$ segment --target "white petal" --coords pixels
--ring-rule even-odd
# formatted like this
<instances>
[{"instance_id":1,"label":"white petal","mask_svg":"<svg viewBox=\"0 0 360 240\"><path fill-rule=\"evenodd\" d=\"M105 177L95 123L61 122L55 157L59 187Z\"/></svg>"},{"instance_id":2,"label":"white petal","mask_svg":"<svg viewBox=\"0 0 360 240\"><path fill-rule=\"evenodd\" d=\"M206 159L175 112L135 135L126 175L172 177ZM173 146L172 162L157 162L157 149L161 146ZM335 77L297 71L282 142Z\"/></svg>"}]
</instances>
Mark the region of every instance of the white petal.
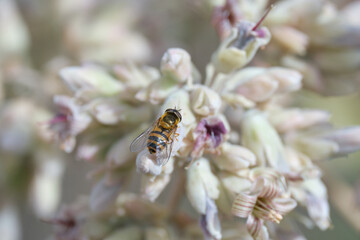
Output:
<instances>
[{"instance_id":1,"label":"white petal","mask_svg":"<svg viewBox=\"0 0 360 240\"><path fill-rule=\"evenodd\" d=\"M251 213L255 205L257 200L257 196L255 195L251 195L243 193L239 193L236 197L235 201L233 202L232 209L232 214L239 217L244 218L248 217Z\"/></svg>"}]
</instances>

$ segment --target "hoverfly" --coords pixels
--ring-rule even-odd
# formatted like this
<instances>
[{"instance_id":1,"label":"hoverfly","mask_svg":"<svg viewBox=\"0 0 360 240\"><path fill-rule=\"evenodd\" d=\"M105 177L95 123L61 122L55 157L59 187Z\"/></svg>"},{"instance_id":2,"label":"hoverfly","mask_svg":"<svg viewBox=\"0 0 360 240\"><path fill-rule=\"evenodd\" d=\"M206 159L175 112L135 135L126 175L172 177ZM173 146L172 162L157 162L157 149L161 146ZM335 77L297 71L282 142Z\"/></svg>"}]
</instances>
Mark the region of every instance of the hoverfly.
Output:
<instances>
[{"instance_id":1,"label":"hoverfly","mask_svg":"<svg viewBox=\"0 0 360 240\"><path fill-rule=\"evenodd\" d=\"M178 109L169 109L166 110L164 114L153 124L146 130L142 133L131 143L130 148L130 152L140 152L147 147L149 153L156 156L156 160L158 165L165 165L170 158L174 141L177 136L176 129L177 131L178 125L182 121L182 117Z\"/></svg>"}]
</instances>

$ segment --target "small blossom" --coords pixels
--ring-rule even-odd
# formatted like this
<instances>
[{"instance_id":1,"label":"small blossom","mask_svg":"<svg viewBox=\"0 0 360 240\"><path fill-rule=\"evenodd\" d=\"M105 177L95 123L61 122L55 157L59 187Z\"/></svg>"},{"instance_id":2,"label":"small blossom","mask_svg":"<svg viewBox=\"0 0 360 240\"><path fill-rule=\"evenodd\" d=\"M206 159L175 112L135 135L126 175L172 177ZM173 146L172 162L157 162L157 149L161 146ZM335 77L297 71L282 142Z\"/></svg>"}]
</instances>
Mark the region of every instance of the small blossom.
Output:
<instances>
[{"instance_id":1,"label":"small blossom","mask_svg":"<svg viewBox=\"0 0 360 240\"><path fill-rule=\"evenodd\" d=\"M257 111L253 110L248 112L245 116L241 124L243 132L242 137L242 142L244 146L250 149L257 157L257 164L261 166L269 166L273 167L278 170L283 171L287 171L288 167L285 161L284 150L283 144L278 134L274 128L270 124L267 120L264 115Z\"/></svg>"},{"instance_id":2,"label":"small blossom","mask_svg":"<svg viewBox=\"0 0 360 240\"><path fill-rule=\"evenodd\" d=\"M145 180L146 182L144 187L143 188L142 192L143 192L142 196L152 202L154 202L162 192L168 184L169 183L171 178L170 177L169 175L159 175L161 176L158 176L154 179L147 179Z\"/></svg>"},{"instance_id":3,"label":"small blossom","mask_svg":"<svg viewBox=\"0 0 360 240\"><path fill-rule=\"evenodd\" d=\"M217 31L221 39L223 39L227 37L231 32L232 27L236 25L237 22L241 20L241 14L240 9L238 5L238 2L234 0L226 0L223 6L219 6L215 7L213 12L212 19L212 23Z\"/></svg>"},{"instance_id":4,"label":"small blossom","mask_svg":"<svg viewBox=\"0 0 360 240\"><path fill-rule=\"evenodd\" d=\"M173 173L174 167L174 158L170 158L167 164L162 167L162 173L154 179L153 178L145 177L145 178L142 185L142 196L152 202L156 200L157 198L162 192L168 184L170 182L172 171Z\"/></svg>"},{"instance_id":5,"label":"small blossom","mask_svg":"<svg viewBox=\"0 0 360 240\"><path fill-rule=\"evenodd\" d=\"M161 78L161 79L154 81L148 86L138 91L135 96L136 99L143 102L149 102L152 104L157 104L161 103L169 96L177 90L178 90L178 87L175 82L171 81L169 81L165 78Z\"/></svg>"},{"instance_id":6,"label":"small blossom","mask_svg":"<svg viewBox=\"0 0 360 240\"><path fill-rule=\"evenodd\" d=\"M162 58L161 63L161 72L165 78L168 78L176 80L178 82L183 83L187 81L192 81L192 64L190 55L185 50L178 48L171 48L166 51Z\"/></svg>"},{"instance_id":7,"label":"small blossom","mask_svg":"<svg viewBox=\"0 0 360 240\"><path fill-rule=\"evenodd\" d=\"M128 91L130 90L148 86L151 82L160 78L160 74L158 70L154 68L146 66L140 67L134 66L136 65L131 63L127 63L125 64L119 65L115 65L113 69L115 75L120 82L122 82L127 90Z\"/></svg>"},{"instance_id":8,"label":"small blossom","mask_svg":"<svg viewBox=\"0 0 360 240\"><path fill-rule=\"evenodd\" d=\"M271 32L274 40L278 42L281 46L285 48L287 52L294 53L300 55L304 55L306 52L307 47L309 40L308 36L302 32L294 28L286 26L279 26L271 29Z\"/></svg>"},{"instance_id":9,"label":"small blossom","mask_svg":"<svg viewBox=\"0 0 360 240\"><path fill-rule=\"evenodd\" d=\"M299 151L307 155L314 160L327 159L331 157L342 156L351 153L360 149L359 138L359 127L351 127L337 130L331 129L322 130L318 131L310 130L304 133L289 135L287 141L295 147Z\"/></svg>"},{"instance_id":10,"label":"small blossom","mask_svg":"<svg viewBox=\"0 0 360 240\"><path fill-rule=\"evenodd\" d=\"M224 95L228 95L228 92L241 95L247 100L251 102L260 102L265 101L271 98L274 94L285 93L297 90L301 88L301 84L302 76L299 72L285 68L280 67L264 68L254 67L250 67L239 71L227 78L224 89Z\"/></svg>"},{"instance_id":11,"label":"small blossom","mask_svg":"<svg viewBox=\"0 0 360 240\"><path fill-rule=\"evenodd\" d=\"M251 61L258 49L263 46L267 44L270 40L270 33L267 28L264 27L257 30L257 26L253 23L242 20L237 25L232 31L230 35L225 39L222 42L218 49L214 54L212 58L212 61L218 71L225 73L228 73L238 69L244 66Z\"/></svg>"},{"instance_id":12,"label":"small blossom","mask_svg":"<svg viewBox=\"0 0 360 240\"><path fill-rule=\"evenodd\" d=\"M235 199L236 195L242 192L248 191L251 189L252 183L247 177L242 177L238 175L230 173L226 173L224 172L219 176L222 184L226 191L228 199L229 197L232 203ZM228 207L231 208L231 206Z\"/></svg>"},{"instance_id":13,"label":"small blossom","mask_svg":"<svg viewBox=\"0 0 360 240\"><path fill-rule=\"evenodd\" d=\"M207 204L207 198L213 199L217 199L219 196L219 181L215 175L211 172L210 165L207 159L203 158L195 161L190 167L187 172L187 178L186 189L188 198L190 202L197 212L202 214L206 214Z\"/></svg>"},{"instance_id":14,"label":"small blossom","mask_svg":"<svg viewBox=\"0 0 360 240\"><path fill-rule=\"evenodd\" d=\"M195 141L193 150L191 154L191 158L196 158L200 157L205 149L210 151L214 151L224 140L225 134L229 131L225 126L224 122L218 117L213 116L211 117L205 118L201 120L194 131L194 137Z\"/></svg>"},{"instance_id":15,"label":"small blossom","mask_svg":"<svg viewBox=\"0 0 360 240\"><path fill-rule=\"evenodd\" d=\"M96 99L90 103L89 108L90 106L90 111L99 122L106 125L114 125L119 123L119 122L131 124L138 124L142 122L147 119L149 119L151 114L151 110L146 106L133 107L123 102L118 101L114 99ZM141 119L137 118L141 114L143 118Z\"/></svg>"},{"instance_id":16,"label":"small blossom","mask_svg":"<svg viewBox=\"0 0 360 240\"><path fill-rule=\"evenodd\" d=\"M313 126L317 124L326 123L329 121L330 117L329 113L325 111L319 110L295 109L289 109L275 110L269 114L269 120L274 127L281 133L291 131L293 131Z\"/></svg>"},{"instance_id":17,"label":"small blossom","mask_svg":"<svg viewBox=\"0 0 360 240\"><path fill-rule=\"evenodd\" d=\"M96 97L100 97L113 96L120 93L124 90L124 86L118 81L98 66L92 65L86 65L81 67L69 67L65 68L60 71L60 75L67 86L74 92L76 97L82 99L89 99Z\"/></svg>"},{"instance_id":18,"label":"small blossom","mask_svg":"<svg viewBox=\"0 0 360 240\"><path fill-rule=\"evenodd\" d=\"M268 73L274 80L278 82L278 86L277 93L284 93L296 91L300 90L300 89L302 85L302 76L300 72L290 69L282 67L271 67L273 68L269 68Z\"/></svg>"},{"instance_id":19,"label":"small blossom","mask_svg":"<svg viewBox=\"0 0 360 240\"><path fill-rule=\"evenodd\" d=\"M261 102L267 100L275 93L278 88L279 83L273 80L271 77L266 74L262 74L253 78L247 82L237 87L235 91L239 94L246 97L248 99L255 102Z\"/></svg>"},{"instance_id":20,"label":"small blossom","mask_svg":"<svg viewBox=\"0 0 360 240\"><path fill-rule=\"evenodd\" d=\"M264 220L266 220L278 223L282 220L282 216L296 207L296 202L292 199L283 194L282 186L277 185L275 181L262 177L257 179L253 186L253 189L248 193L239 193L234 201L232 209L232 213L236 216L243 218L248 218L247 223L247 228L250 234L255 238L259 235L262 229Z\"/></svg>"},{"instance_id":21,"label":"small blossom","mask_svg":"<svg viewBox=\"0 0 360 240\"><path fill-rule=\"evenodd\" d=\"M49 128L54 135L55 139L61 142L61 148L66 152L72 152L75 146L76 141L75 136L82 132L87 128L91 121L91 119L86 113L81 110L80 106L75 104L75 100L65 96L54 96L54 102L58 108L58 114L52 119L48 123Z\"/></svg>"},{"instance_id":22,"label":"small blossom","mask_svg":"<svg viewBox=\"0 0 360 240\"><path fill-rule=\"evenodd\" d=\"M191 98L192 108L195 113L204 116L213 115L217 113L220 109L221 105L221 99L217 92L205 86L201 86L197 85L193 90L191 94Z\"/></svg>"},{"instance_id":23,"label":"small blossom","mask_svg":"<svg viewBox=\"0 0 360 240\"><path fill-rule=\"evenodd\" d=\"M221 145L220 152L221 150L221 154L214 159L215 164L222 170L226 170L228 171L235 172L239 170L247 168L252 165L256 164L256 158L254 154L249 150L245 148L238 145L234 145L226 142Z\"/></svg>"},{"instance_id":24,"label":"small blossom","mask_svg":"<svg viewBox=\"0 0 360 240\"><path fill-rule=\"evenodd\" d=\"M307 208L309 215L315 223L320 229L325 230L331 226L330 215L329 210L330 212L329 204L327 200L327 191L325 186L320 179L309 179L299 183L292 183L290 186L290 190L293 196L299 203Z\"/></svg>"}]
</instances>

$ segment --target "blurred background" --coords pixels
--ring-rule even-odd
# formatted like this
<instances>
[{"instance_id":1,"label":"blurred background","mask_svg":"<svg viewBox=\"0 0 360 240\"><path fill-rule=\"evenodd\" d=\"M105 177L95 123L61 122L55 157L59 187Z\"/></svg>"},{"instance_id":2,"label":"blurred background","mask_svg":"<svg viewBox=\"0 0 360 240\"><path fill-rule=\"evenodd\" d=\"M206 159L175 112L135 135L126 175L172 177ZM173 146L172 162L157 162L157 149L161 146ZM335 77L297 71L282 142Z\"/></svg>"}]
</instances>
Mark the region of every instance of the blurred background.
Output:
<instances>
[{"instance_id":1,"label":"blurred background","mask_svg":"<svg viewBox=\"0 0 360 240\"><path fill-rule=\"evenodd\" d=\"M10 236L9 240L24 239L38 240L49 238L53 226L45 221L63 204L71 203L79 196L90 193L91 184L86 175L94 168L91 164L76 160L74 154L65 154L42 133L40 128L52 115L54 111L52 97L57 94L65 94L69 92L58 76L58 71L65 66L79 65L85 62L93 62L104 64L131 62L158 67L162 54L170 47L180 47L185 49L191 54L192 60L202 74L212 54L219 44L219 39L216 31L211 23L213 7L223 1L204 0L162 1L158 0L76 0L0 0L0 210L0 236ZM333 228L327 231L303 229L308 239L360 239L360 153L355 153L348 156L319 163L324 172L324 181L328 188ZM301 107L325 109L331 113L333 125L341 127L356 125L360 125L359 96L359 54L353 68L339 70L346 79L321 88L308 84L304 90L296 94L296 104ZM359 1L335 0L330 1L336 8L341 9L354 2L359 6ZM308 59L312 59L312 53L322 49L315 43L309 49ZM351 46L358 52L360 47L360 38ZM325 76L335 76L324 68L319 71Z\"/></svg>"}]
</instances>

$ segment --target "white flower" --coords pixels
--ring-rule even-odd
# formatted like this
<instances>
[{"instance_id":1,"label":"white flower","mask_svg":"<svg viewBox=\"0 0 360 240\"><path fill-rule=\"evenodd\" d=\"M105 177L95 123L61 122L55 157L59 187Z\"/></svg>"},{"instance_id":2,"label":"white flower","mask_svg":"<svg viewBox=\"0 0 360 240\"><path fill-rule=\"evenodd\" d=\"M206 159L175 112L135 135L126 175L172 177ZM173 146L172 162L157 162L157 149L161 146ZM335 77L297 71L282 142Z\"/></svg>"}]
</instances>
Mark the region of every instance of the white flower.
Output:
<instances>
[{"instance_id":1,"label":"white flower","mask_svg":"<svg viewBox=\"0 0 360 240\"><path fill-rule=\"evenodd\" d=\"M217 92L205 86L197 85L196 85L192 91L191 94L191 100L192 110L197 114L203 116L205 116L217 114L220 109L221 105L221 99Z\"/></svg>"},{"instance_id":2,"label":"white flower","mask_svg":"<svg viewBox=\"0 0 360 240\"><path fill-rule=\"evenodd\" d=\"M192 75L192 67L191 58L189 54L185 50L178 48L169 48L165 53L162 58L161 63L161 72L165 78L175 79L177 81L181 83L183 83L187 81L191 81Z\"/></svg>"},{"instance_id":3,"label":"white flower","mask_svg":"<svg viewBox=\"0 0 360 240\"><path fill-rule=\"evenodd\" d=\"M219 72L228 73L241 68L251 61L258 49L262 46L266 45L270 40L271 35L268 29L264 27L260 28L261 29L254 28L255 24L253 23L242 20L233 29L231 34L225 39L223 41L216 52L212 55L212 62L215 66L215 67Z\"/></svg>"},{"instance_id":4,"label":"white flower","mask_svg":"<svg viewBox=\"0 0 360 240\"><path fill-rule=\"evenodd\" d=\"M59 141L62 149L66 152L72 152L75 146L76 142L75 136L82 132L88 127L91 122L90 116L82 110L80 106L76 105L75 100L69 97L65 96L54 96L54 102L58 108L58 112L56 116L49 121L48 124L49 128L53 134L55 139Z\"/></svg>"},{"instance_id":5,"label":"white flower","mask_svg":"<svg viewBox=\"0 0 360 240\"><path fill-rule=\"evenodd\" d=\"M195 161L190 167L187 172L187 176L186 189L188 198L190 202L197 212L202 214L206 214L207 198L213 199L217 199L219 196L219 181L215 175L211 172L210 165L207 159L203 158Z\"/></svg>"}]
</instances>

